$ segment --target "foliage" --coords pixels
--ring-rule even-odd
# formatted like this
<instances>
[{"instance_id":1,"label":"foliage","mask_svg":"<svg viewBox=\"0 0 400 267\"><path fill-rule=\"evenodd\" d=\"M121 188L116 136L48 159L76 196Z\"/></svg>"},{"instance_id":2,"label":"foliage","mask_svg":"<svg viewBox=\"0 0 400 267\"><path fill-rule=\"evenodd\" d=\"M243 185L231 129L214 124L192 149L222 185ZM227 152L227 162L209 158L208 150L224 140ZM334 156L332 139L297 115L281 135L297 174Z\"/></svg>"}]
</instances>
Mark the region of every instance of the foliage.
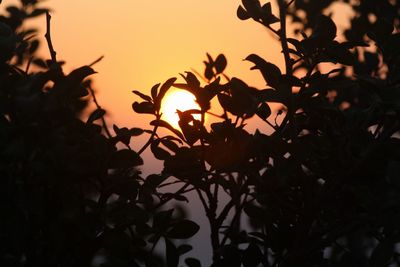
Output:
<instances>
[{"instance_id":1,"label":"foliage","mask_svg":"<svg viewBox=\"0 0 400 267\"><path fill-rule=\"evenodd\" d=\"M48 39L52 60L37 60L30 49L32 41L19 31L21 23L30 16L24 15L11 20L16 11L1 19L1 76L1 159L2 205L1 260L4 266L34 265L43 266L87 266L96 257L103 256L105 266L202 266L199 259L183 257L193 247L173 240L190 238L198 231L199 226L165 205L171 201L188 202L187 193L193 191L201 202L210 225L213 266L386 266L400 263L396 246L400 243L399 122L400 58L398 24L399 5L397 1L341 1L354 9L351 27L345 31L346 42L337 40L337 27L330 17L321 13L335 1L277 0L279 13L273 13L271 3L262 4L257 0L244 0L236 13L241 20L251 19L263 25L280 41L285 62L285 71L254 53L246 58L265 80L265 88L258 89L237 78L229 78L224 72L228 62L222 54L214 58L207 54L203 83L191 71L181 75L184 82L172 78L151 88L150 96L138 91L133 92L139 99L131 105L135 112L155 116L150 123L152 130L114 126L114 135L110 134L104 119L105 112L99 105L86 122L78 118L90 94L95 99L87 77L95 72L90 66L81 67L65 76ZM163 119L160 110L163 97L172 86L194 93L200 110L178 111L180 129L176 129ZM148 148L164 165L162 173L142 178L138 168L143 162L139 155ZM269 132L249 132L245 125L254 117L258 117L271 128ZM210 112L211 103L220 105L223 112L209 128L205 124L205 115ZM136 153L129 146L131 138L142 134L149 134L148 142ZM286 16L301 24L291 38L286 32ZM38 72L20 70L21 63L29 61L43 68ZM25 3L19 12L35 12L37 2ZM271 101L283 106L276 115L270 108ZM159 254L154 249L162 239L166 252ZM176 191L164 190L173 184ZM201 114L201 120L195 119L194 114ZM13 20L22 22L13 27ZM118 150L118 143L127 147ZM320 63L332 63L327 68Z\"/></svg>"}]
</instances>

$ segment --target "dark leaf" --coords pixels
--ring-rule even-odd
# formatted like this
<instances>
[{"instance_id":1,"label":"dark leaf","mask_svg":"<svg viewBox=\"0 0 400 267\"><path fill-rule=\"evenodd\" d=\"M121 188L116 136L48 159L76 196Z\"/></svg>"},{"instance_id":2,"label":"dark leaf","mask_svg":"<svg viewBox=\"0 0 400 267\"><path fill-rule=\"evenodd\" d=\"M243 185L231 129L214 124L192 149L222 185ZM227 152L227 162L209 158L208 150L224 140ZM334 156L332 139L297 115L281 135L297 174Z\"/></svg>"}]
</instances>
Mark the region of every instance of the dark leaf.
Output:
<instances>
[{"instance_id":1,"label":"dark leaf","mask_svg":"<svg viewBox=\"0 0 400 267\"><path fill-rule=\"evenodd\" d=\"M244 210L245 213L251 218L258 219L262 219L264 217L265 213L265 211L260 207L256 206L252 204L247 204L249 205L245 205Z\"/></svg>"},{"instance_id":2,"label":"dark leaf","mask_svg":"<svg viewBox=\"0 0 400 267\"><path fill-rule=\"evenodd\" d=\"M316 40L319 44L320 45L324 45L328 43L333 40L336 36L337 29L335 24L331 18L327 16L323 15L320 15L316 21L316 23L313 29L312 36L311 34L310 38Z\"/></svg>"},{"instance_id":3,"label":"dark leaf","mask_svg":"<svg viewBox=\"0 0 400 267\"><path fill-rule=\"evenodd\" d=\"M166 254L167 267L178 267L179 259L179 254L177 249L175 245L169 240L165 238Z\"/></svg>"},{"instance_id":4,"label":"dark leaf","mask_svg":"<svg viewBox=\"0 0 400 267\"><path fill-rule=\"evenodd\" d=\"M124 149L116 152L112 155L108 165L108 167L113 169L120 168L126 168L138 166L143 164L143 161L141 157L134 151L126 149Z\"/></svg>"},{"instance_id":5,"label":"dark leaf","mask_svg":"<svg viewBox=\"0 0 400 267\"><path fill-rule=\"evenodd\" d=\"M29 52L31 54L32 54L37 51L37 50L39 46L39 42L38 40L34 40L30 43Z\"/></svg>"},{"instance_id":6,"label":"dark leaf","mask_svg":"<svg viewBox=\"0 0 400 267\"><path fill-rule=\"evenodd\" d=\"M374 249L370 258L370 266L372 267L376 267L387 266L389 263L391 258L393 257L394 251L393 243L386 240L378 244L376 248Z\"/></svg>"},{"instance_id":7,"label":"dark leaf","mask_svg":"<svg viewBox=\"0 0 400 267\"><path fill-rule=\"evenodd\" d=\"M97 120L101 118L105 115L106 111L104 109L98 108L92 112L89 117L87 121L87 123L92 123Z\"/></svg>"},{"instance_id":8,"label":"dark leaf","mask_svg":"<svg viewBox=\"0 0 400 267\"><path fill-rule=\"evenodd\" d=\"M180 256L192 250L194 248L191 245L183 244L184 245L180 245L177 249Z\"/></svg>"},{"instance_id":9,"label":"dark leaf","mask_svg":"<svg viewBox=\"0 0 400 267\"><path fill-rule=\"evenodd\" d=\"M160 85L160 83L159 83L155 85L151 88L151 95L153 100L155 100L157 97L158 89Z\"/></svg>"},{"instance_id":10,"label":"dark leaf","mask_svg":"<svg viewBox=\"0 0 400 267\"><path fill-rule=\"evenodd\" d=\"M200 227L195 223L189 220L183 220L173 225L172 229L168 231L167 235L169 238L178 239L186 239L191 237L197 233Z\"/></svg>"},{"instance_id":11,"label":"dark leaf","mask_svg":"<svg viewBox=\"0 0 400 267\"><path fill-rule=\"evenodd\" d=\"M83 66L79 68L74 70L67 76L67 80L71 83L72 86L75 86L79 84L87 77L91 75L96 73L91 67L87 66Z\"/></svg>"},{"instance_id":12,"label":"dark leaf","mask_svg":"<svg viewBox=\"0 0 400 267\"><path fill-rule=\"evenodd\" d=\"M132 92L140 97L144 100L148 102L152 102L152 98L151 97L140 92L136 90L133 90Z\"/></svg>"},{"instance_id":13,"label":"dark leaf","mask_svg":"<svg viewBox=\"0 0 400 267\"><path fill-rule=\"evenodd\" d=\"M155 215L153 219L153 228L156 229L166 229L170 225L172 217L173 211L173 209L168 209L170 210L160 211L157 213Z\"/></svg>"},{"instance_id":14,"label":"dark leaf","mask_svg":"<svg viewBox=\"0 0 400 267\"><path fill-rule=\"evenodd\" d=\"M181 132L174 128L167 122L163 120L154 120L150 122L150 125L155 126L163 127L168 129L176 135L182 140L184 140L184 137Z\"/></svg>"},{"instance_id":15,"label":"dark leaf","mask_svg":"<svg viewBox=\"0 0 400 267\"><path fill-rule=\"evenodd\" d=\"M198 259L192 258L187 258L186 257L185 262L188 267L201 267L201 263Z\"/></svg>"},{"instance_id":16,"label":"dark leaf","mask_svg":"<svg viewBox=\"0 0 400 267\"><path fill-rule=\"evenodd\" d=\"M140 128L133 128L129 129L129 132L131 136L138 136L144 133L144 130Z\"/></svg>"},{"instance_id":17,"label":"dark leaf","mask_svg":"<svg viewBox=\"0 0 400 267\"><path fill-rule=\"evenodd\" d=\"M268 104L266 103L261 103L257 110L256 114L262 119L265 120L271 115L271 110Z\"/></svg>"},{"instance_id":18,"label":"dark leaf","mask_svg":"<svg viewBox=\"0 0 400 267\"><path fill-rule=\"evenodd\" d=\"M279 68L275 65L264 60L264 59L257 55L253 54L251 54L244 60L247 60L255 64L251 69L259 69L268 85L273 86L271 87L278 88L279 86L280 79L281 75L281 72Z\"/></svg>"},{"instance_id":19,"label":"dark leaf","mask_svg":"<svg viewBox=\"0 0 400 267\"><path fill-rule=\"evenodd\" d=\"M138 103L140 102L134 102L132 105L133 110L137 113L146 114L154 114L155 112L155 108L153 104L149 102L144 102Z\"/></svg>"},{"instance_id":20,"label":"dark leaf","mask_svg":"<svg viewBox=\"0 0 400 267\"><path fill-rule=\"evenodd\" d=\"M150 174L152 175L147 176L146 180L145 178L144 186L154 189L163 182L166 178L165 176L154 174Z\"/></svg>"},{"instance_id":21,"label":"dark leaf","mask_svg":"<svg viewBox=\"0 0 400 267\"><path fill-rule=\"evenodd\" d=\"M41 59L37 58L38 59L35 59L31 62L33 63L37 66L38 66L45 69L46 68L48 67L45 61Z\"/></svg>"},{"instance_id":22,"label":"dark leaf","mask_svg":"<svg viewBox=\"0 0 400 267\"><path fill-rule=\"evenodd\" d=\"M241 6L239 6L237 10L237 17L242 20L246 20L250 18L250 16L245 9Z\"/></svg>"},{"instance_id":23,"label":"dark leaf","mask_svg":"<svg viewBox=\"0 0 400 267\"><path fill-rule=\"evenodd\" d=\"M198 88L200 87L200 82L195 75L191 72L186 72L186 76L181 75L185 80L187 84L191 90L188 90L192 93L196 96L197 96L198 92Z\"/></svg>"},{"instance_id":24,"label":"dark leaf","mask_svg":"<svg viewBox=\"0 0 400 267\"><path fill-rule=\"evenodd\" d=\"M223 72L227 65L227 61L225 56L222 54L218 55L218 56L215 61L215 65L216 73L218 74Z\"/></svg>"},{"instance_id":25,"label":"dark leaf","mask_svg":"<svg viewBox=\"0 0 400 267\"><path fill-rule=\"evenodd\" d=\"M159 147L160 140L158 139L156 140L154 140L151 145L151 150L153 154L155 157L156 158L160 160L164 160L170 157L171 156L169 152Z\"/></svg>"},{"instance_id":26,"label":"dark leaf","mask_svg":"<svg viewBox=\"0 0 400 267\"><path fill-rule=\"evenodd\" d=\"M250 243L248 247L244 250L243 255L242 261L244 267L256 267L261 263L263 255L259 247L256 245L252 243Z\"/></svg>"},{"instance_id":27,"label":"dark leaf","mask_svg":"<svg viewBox=\"0 0 400 267\"><path fill-rule=\"evenodd\" d=\"M166 147L172 151L175 152L179 149L179 146L173 141L169 139L163 138L162 140L161 138L161 143Z\"/></svg>"},{"instance_id":28,"label":"dark leaf","mask_svg":"<svg viewBox=\"0 0 400 267\"><path fill-rule=\"evenodd\" d=\"M184 196L179 194L169 193L164 193L163 196L164 199L173 199L179 201L189 202L187 198Z\"/></svg>"},{"instance_id":29,"label":"dark leaf","mask_svg":"<svg viewBox=\"0 0 400 267\"><path fill-rule=\"evenodd\" d=\"M170 78L163 84L162 84L158 94L157 97L154 102L157 109L159 109L161 104L161 102L168 90L169 90L176 80L176 78Z\"/></svg>"}]
</instances>

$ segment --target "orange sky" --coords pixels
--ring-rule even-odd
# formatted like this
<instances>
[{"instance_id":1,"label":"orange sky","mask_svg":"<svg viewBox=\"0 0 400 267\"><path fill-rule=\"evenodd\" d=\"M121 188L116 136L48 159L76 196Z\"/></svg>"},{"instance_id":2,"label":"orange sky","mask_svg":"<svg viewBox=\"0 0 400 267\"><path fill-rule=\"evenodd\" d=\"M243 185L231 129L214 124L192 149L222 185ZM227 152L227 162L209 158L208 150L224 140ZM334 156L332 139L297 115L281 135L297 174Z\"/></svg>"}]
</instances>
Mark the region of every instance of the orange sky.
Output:
<instances>
[{"instance_id":1,"label":"orange sky","mask_svg":"<svg viewBox=\"0 0 400 267\"><path fill-rule=\"evenodd\" d=\"M228 59L227 74L242 77L251 84L262 86L261 76L256 72L249 72L251 64L241 60L251 53L257 53L276 63L281 63L278 45L263 28L250 21L243 22L236 18L236 10L241 0L218 1L212 0L161 0L157 1L139 0L122 0L113 2L102 0L74 0L54 1L50 0L43 4L52 8L52 30L53 42L59 58L67 61L66 70L90 63L101 55L105 55L105 59L94 67L98 73L95 77L99 100L109 110L113 120L120 124L129 124L137 119L131 109L131 103L136 99L131 92L133 89L147 91L155 84L194 68L202 72L206 51L215 56L219 53L224 53ZM42 17L42 24L46 23ZM8 3L4 0L3 5Z\"/></svg>"}]
</instances>

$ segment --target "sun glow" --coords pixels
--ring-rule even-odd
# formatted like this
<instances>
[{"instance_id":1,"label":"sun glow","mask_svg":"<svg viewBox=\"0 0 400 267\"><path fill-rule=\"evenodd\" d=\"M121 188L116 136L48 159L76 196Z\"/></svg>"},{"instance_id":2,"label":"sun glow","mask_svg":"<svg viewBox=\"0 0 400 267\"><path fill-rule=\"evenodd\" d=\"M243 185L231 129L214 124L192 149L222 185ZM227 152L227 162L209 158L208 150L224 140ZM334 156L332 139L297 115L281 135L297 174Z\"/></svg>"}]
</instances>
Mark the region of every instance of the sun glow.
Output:
<instances>
[{"instance_id":1,"label":"sun glow","mask_svg":"<svg viewBox=\"0 0 400 267\"><path fill-rule=\"evenodd\" d=\"M177 113L177 110L184 111L192 109L200 109L199 105L195 101L195 96L189 92L184 90L180 90L176 89L177 90L170 90L165 96L162 102L161 109L162 114L162 118L171 124L175 128L179 128L179 123L178 125L179 117ZM199 114L193 115L196 120L201 120L201 115Z\"/></svg>"}]
</instances>

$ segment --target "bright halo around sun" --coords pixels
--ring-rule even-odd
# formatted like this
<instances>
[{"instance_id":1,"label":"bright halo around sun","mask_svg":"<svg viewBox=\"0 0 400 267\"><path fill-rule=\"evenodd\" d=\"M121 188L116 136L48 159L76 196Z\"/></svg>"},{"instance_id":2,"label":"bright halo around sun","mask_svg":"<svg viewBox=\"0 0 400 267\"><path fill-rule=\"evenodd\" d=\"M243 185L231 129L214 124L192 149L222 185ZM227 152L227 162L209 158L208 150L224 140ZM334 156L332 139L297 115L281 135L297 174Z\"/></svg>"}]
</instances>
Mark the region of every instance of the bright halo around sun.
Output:
<instances>
[{"instance_id":1,"label":"bright halo around sun","mask_svg":"<svg viewBox=\"0 0 400 267\"><path fill-rule=\"evenodd\" d=\"M169 123L175 128L179 129L179 123L178 125L179 117L176 110L184 111L194 109L200 110L199 106L195 100L195 96L189 92L184 90L175 89L171 89L166 94L162 101L161 107L162 119ZM201 114L193 114L194 118L197 120L201 120Z\"/></svg>"}]
</instances>

